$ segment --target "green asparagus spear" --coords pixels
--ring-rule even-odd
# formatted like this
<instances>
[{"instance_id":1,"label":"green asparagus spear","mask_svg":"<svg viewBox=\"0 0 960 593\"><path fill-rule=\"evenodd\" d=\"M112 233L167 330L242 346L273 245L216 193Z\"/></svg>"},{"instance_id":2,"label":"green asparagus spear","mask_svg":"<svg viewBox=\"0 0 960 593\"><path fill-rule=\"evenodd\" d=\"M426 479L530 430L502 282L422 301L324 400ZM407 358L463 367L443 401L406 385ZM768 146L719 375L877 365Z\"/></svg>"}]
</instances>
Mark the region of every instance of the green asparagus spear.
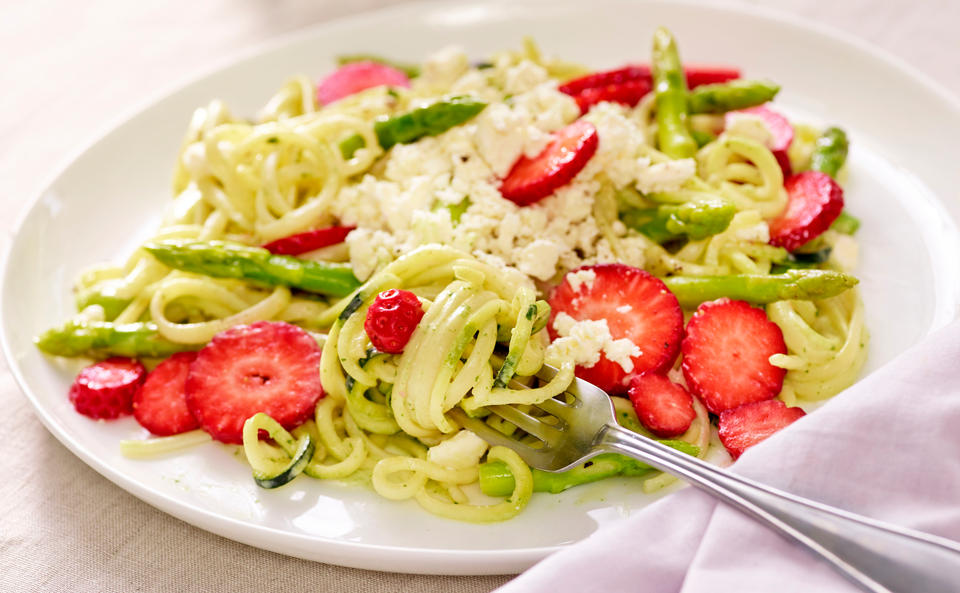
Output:
<instances>
[{"instance_id":1,"label":"green asparagus spear","mask_svg":"<svg viewBox=\"0 0 960 593\"><path fill-rule=\"evenodd\" d=\"M660 243L686 235L693 240L699 240L724 231L736 213L735 205L723 199L709 199L681 204L667 204L648 209L633 209L622 212L619 217L627 226L645 234L653 240Z\"/></svg>"},{"instance_id":2,"label":"green asparagus spear","mask_svg":"<svg viewBox=\"0 0 960 593\"><path fill-rule=\"evenodd\" d=\"M359 54L348 54L337 56L337 63L342 66L346 64L363 61L379 63L402 71L410 78L416 78L420 73L420 65L395 61L375 54L367 54L361 53Z\"/></svg>"},{"instance_id":3,"label":"green asparagus spear","mask_svg":"<svg viewBox=\"0 0 960 593\"><path fill-rule=\"evenodd\" d=\"M271 254L266 249L219 241L206 242L183 240L164 240L145 244L144 248L163 264L176 269L219 278L233 278L246 280L269 286L283 285L311 292L340 297L348 295L360 285L349 265L312 261L289 256Z\"/></svg>"},{"instance_id":4,"label":"green asparagus spear","mask_svg":"<svg viewBox=\"0 0 960 593\"><path fill-rule=\"evenodd\" d=\"M830 127L817 139L811 158L811 169L825 173L835 178L847 159L849 143L846 135L842 129L835 127ZM857 231L861 221L844 210L829 228L838 232L851 235Z\"/></svg>"},{"instance_id":5,"label":"green asparagus spear","mask_svg":"<svg viewBox=\"0 0 960 593\"><path fill-rule=\"evenodd\" d=\"M616 453L603 453L572 469L562 472L548 472L536 469L532 469L534 491L543 492L560 493L572 487L614 476L634 476L643 475L654 470L650 465ZM489 496L508 496L514 489L514 477L504 462L486 462L479 467L479 484L482 491ZM699 452L698 447L684 441L668 440L659 442L695 457Z\"/></svg>"},{"instance_id":6,"label":"green asparagus spear","mask_svg":"<svg viewBox=\"0 0 960 593\"><path fill-rule=\"evenodd\" d=\"M130 303L131 299L119 297L102 290L87 289L79 292L76 296L76 307L78 312L83 310L92 305L98 305L102 307L104 311L104 317L107 321L111 321L117 317Z\"/></svg>"},{"instance_id":7,"label":"green asparagus spear","mask_svg":"<svg viewBox=\"0 0 960 593\"><path fill-rule=\"evenodd\" d=\"M655 31L651 64L654 85L656 112L657 134L660 151L673 158L683 158L692 157L696 152L697 146L687 126L688 93L685 75L676 45L672 35L667 29L660 27Z\"/></svg>"},{"instance_id":8,"label":"green asparagus spear","mask_svg":"<svg viewBox=\"0 0 960 593\"><path fill-rule=\"evenodd\" d=\"M712 141L716 140L717 136L709 132L703 131L701 130L691 129L691 135L695 141L698 148L701 148Z\"/></svg>"},{"instance_id":9,"label":"green asparagus spear","mask_svg":"<svg viewBox=\"0 0 960 593\"><path fill-rule=\"evenodd\" d=\"M835 178L838 172L845 162L847 157L849 144L846 134L842 129L835 127L829 127L817 140L811 158L811 170L820 171Z\"/></svg>"},{"instance_id":10,"label":"green asparagus spear","mask_svg":"<svg viewBox=\"0 0 960 593\"><path fill-rule=\"evenodd\" d=\"M722 113L751 107L765 103L773 99L780 89L779 85L769 81L737 79L724 83L701 85L689 91L688 102L690 113Z\"/></svg>"},{"instance_id":11,"label":"green asparagus spear","mask_svg":"<svg viewBox=\"0 0 960 593\"><path fill-rule=\"evenodd\" d=\"M485 108L486 103L469 97L455 97L415 109L405 114L377 120L373 127L381 146L385 151L397 144L414 142L425 136L434 136L467 122Z\"/></svg>"},{"instance_id":12,"label":"green asparagus spear","mask_svg":"<svg viewBox=\"0 0 960 593\"><path fill-rule=\"evenodd\" d=\"M199 349L203 344L193 345L175 343L160 337L156 324L149 322L141 322L125 324L89 321L85 322L70 322L60 327L48 330L35 339L35 344L42 351L53 356L73 357L86 356L94 358L106 358L112 356L163 358L180 351Z\"/></svg>"},{"instance_id":13,"label":"green asparagus spear","mask_svg":"<svg viewBox=\"0 0 960 593\"><path fill-rule=\"evenodd\" d=\"M797 299L801 300L822 299L837 295L858 284L858 280L849 274L828 270L805 269L807 270L790 270L778 275L737 275L696 277L692 276L673 276L662 279L668 287L676 296L683 307L695 307L701 303L723 297L750 302L756 304L765 304L781 300Z\"/></svg>"}]
</instances>

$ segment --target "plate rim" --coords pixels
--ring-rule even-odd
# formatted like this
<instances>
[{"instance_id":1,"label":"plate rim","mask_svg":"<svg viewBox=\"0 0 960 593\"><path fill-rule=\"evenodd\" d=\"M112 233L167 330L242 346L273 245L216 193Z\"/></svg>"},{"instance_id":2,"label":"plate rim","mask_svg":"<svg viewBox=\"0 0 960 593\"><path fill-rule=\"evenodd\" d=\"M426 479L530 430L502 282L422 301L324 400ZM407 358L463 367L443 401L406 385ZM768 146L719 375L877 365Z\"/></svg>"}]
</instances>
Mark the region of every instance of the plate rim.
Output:
<instances>
[{"instance_id":1,"label":"plate rim","mask_svg":"<svg viewBox=\"0 0 960 593\"><path fill-rule=\"evenodd\" d=\"M33 394L15 356L8 332L3 328L0 338L5 361L21 392L49 432L65 447L93 470L140 500L169 515L212 533L255 547L313 561L321 561L347 567L410 573L471 575L486 574L513 574L569 544L502 550L450 550L365 543L327 537L303 534L243 521L195 506L145 486L97 459L83 444L69 434ZM473 6L536 6L556 3L545 0L454 0L421 0L416 2L368 9L277 35L232 52L202 68L158 89L106 121L71 150L28 193L31 197L18 212L8 233L0 268L0 304L4 297L9 280L12 255L24 225L56 183L82 156L116 130L156 104L226 69L309 39L331 28L348 28L360 25L370 19L401 15L421 17L438 8L457 9ZM600 0L606 6L629 5L679 6L770 20L804 33L824 37L894 69L943 102L945 107L960 117L960 99L929 75L918 70L902 58L838 28L767 6L740 4L726 1L707 4L693 0ZM308 544L315 551L322 548L332 559L317 560L317 555L299 551ZM410 564L411 560L422 560L425 554L431 558L432 566ZM359 559L343 554L352 550L375 556ZM562 5L580 6L575 0L563 0ZM466 559L471 566L463 569Z\"/></svg>"}]
</instances>

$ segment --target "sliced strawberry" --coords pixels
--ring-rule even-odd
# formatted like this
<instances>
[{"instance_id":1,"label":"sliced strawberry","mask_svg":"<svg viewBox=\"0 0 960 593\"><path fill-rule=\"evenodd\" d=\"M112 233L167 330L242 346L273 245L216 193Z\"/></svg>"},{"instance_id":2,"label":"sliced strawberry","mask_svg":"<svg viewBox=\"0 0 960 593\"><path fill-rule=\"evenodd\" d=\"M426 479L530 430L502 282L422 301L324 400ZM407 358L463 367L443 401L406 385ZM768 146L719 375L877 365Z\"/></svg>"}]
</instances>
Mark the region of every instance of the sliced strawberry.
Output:
<instances>
[{"instance_id":1,"label":"sliced strawberry","mask_svg":"<svg viewBox=\"0 0 960 593\"><path fill-rule=\"evenodd\" d=\"M198 355L194 352L179 352L163 361L147 375L146 379L133 398L133 413L139 424L155 435L164 436L174 435L198 428L198 424L187 406L185 388L186 380L191 364Z\"/></svg>"},{"instance_id":2,"label":"sliced strawberry","mask_svg":"<svg viewBox=\"0 0 960 593\"><path fill-rule=\"evenodd\" d=\"M735 118L745 113L759 118L763 121L771 135L771 140L768 147L776 158L786 178L791 175L792 170L788 154L788 150L794 138L794 129L787 118L765 106L761 105L747 109L729 112L725 116L725 125L729 126Z\"/></svg>"},{"instance_id":3,"label":"sliced strawberry","mask_svg":"<svg viewBox=\"0 0 960 593\"><path fill-rule=\"evenodd\" d=\"M417 296L409 291L397 289L390 289L379 293L367 311L364 327L374 347L381 351L389 353L401 353L424 315L422 304Z\"/></svg>"},{"instance_id":4,"label":"sliced strawberry","mask_svg":"<svg viewBox=\"0 0 960 593\"><path fill-rule=\"evenodd\" d=\"M648 372L633 377L630 382L629 396L640 422L655 435L665 439L680 435L687 431L696 417L691 394L682 386L673 382L665 374Z\"/></svg>"},{"instance_id":5,"label":"sliced strawberry","mask_svg":"<svg viewBox=\"0 0 960 593\"><path fill-rule=\"evenodd\" d=\"M787 407L782 401L774 399L746 404L723 412L719 416L719 438L732 457L737 460L747 448L757 444L806 414L800 407Z\"/></svg>"},{"instance_id":6,"label":"sliced strawberry","mask_svg":"<svg viewBox=\"0 0 960 593\"><path fill-rule=\"evenodd\" d=\"M775 354L786 354L787 350L780 328L768 319L765 312L744 302L722 298L714 301L701 304L688 323L682 345L682 370L688 386L692 392L700 398L711 413L717 414L744 404L773 398L780 392L786 370L771 365L768 358Z\"/></svg>"},{"instance_id":7,"label":"sliced strawberry","mask_svg":"<svg viewBox=\"0 0 960 593\"><path fill-rule=\"evenodd\" d=\"M827 230L840 214L844 206L843 190L829 175L818 171L805 171L787 178L784 184L788 197L786 208L779 217L770 222L770 244L792 251L803 245Z\"/></svg>"},{"instance_id":8,"label":"sliced strawberry","mask_svg":"<svg viewBox=\"0 0 960 593\"><path fill-rule=\"evenodd\" d=\"M113 419L132 413L132 398L147 374L141 362L129 358L115 357L90 365L79 372L67 395L78 412L93 419Z\"/></svg>"},{"instance_id":9,"label":"sliced strawberry","mask_svg":"<svg viewBox=\"0 0 960 593\"><path fill-rule=\"evenodd\" d=\"M575 96L588 89L601 88L613 85L620 85L630 81L643 81L652 87L652 74L650 66L646 64L634 64L611 70L596 72L567 82L559 86L558 90L571 96ZM692 88L701 85L728 81L733 79L740 78L741 73L738 67L696 64L685 64L684 66L688 87Z\"/></svg>"},{"instance_id":10,"label":"sliced strawberry","mask_svg":"<svg viewBox=\"0 0 960 593\"><path fill-rule=\"evenodd\" d=\"M261 321L250 325L238 326L217 334L198 354L189 371L185 385L187 406L202 428L216 439L226 443L242 444L242 430L245 420L259 412L266 413L288 430L300 425L309 418L317 401L324 395L319 376L320 349L313 337L301 328L286 323Z\"/></svg>"},{"instance_id":11,"label":"sliced strawberry","mask_svg":"<svg viewBox=\"0 0 960 593\"><path fill-rule=\"evenodd\" d=\"M726 82L730 80L741 78L741 72L739 68L730 66L698 64L685 63L684 66L688 87L691 88L702 85Z\"/></svg>"},{"instance_id":12,"label":"sliced strawberry","mask_svg":"<svg viewBox=\"0 0 960 593\"><path fill-rule=\"evenodd\" d=\"M633 107L646 95L652 90L652 82L646 79L639 79L600 87L589 88L573 96L579 106L582 114L587 112L594 105L604 101L618 103Z\"/></svg>"},{"instance_id":13,"label":"sliced strawberry","mask_svg":"<svg viewBox=\"0 0 960 593\"><path fill-rule=\"evenodd\" d=\"M602 88L614 85L619 85L631 81L643 81L652 86L652 77L650 67L644 64L638 64L607 71L602 71L589 74L567 82L557 89L568 95L575 96L589 89Z\"/></svg>"},{"instance_id":14,"label":"sliced strawberry","mask_svg":"<svg viewBox=\"0 0 960 593\"><path fill-rule=\"evenodd\" d=\"M348 234L357 227L354 226L332 226L304 232L284 237L261 246L274 254L287 255L298 255L318 249L343 242Z\"/></svg>"},{"instance_id":15,"label":"sliced strawberry","mask_svg":"<svg viewBox=\"0 0 960 593\"><path fill-rule=\"evenodd\" d=\"M534 158L521 157L513 166L511 170L500 186L502 196L520 206L530 205L552 194L555 190L571 181L583 168L594 154L598 146L598 134L593 124L583 120L578 120L553 134L553 140Z\"/></svg>"},{"instance_id":16,"label":"sliced strawberry","mask_svg":"<svg viewBox=\"0 0 960 593\"><path fill-rule=\"evenodd\" d=\"M565 280L550 293L551 319L548 325L552 340L557 337L553 324L557 315L562 312L577 320L606 320L612 339L628 339L640 349L640 355L631 357L633 368L630 374L664 370L672 365L677 356L683 329L683 314L677 299L660 280L645 271L622 264L597 264L579 269L592 271L595 276L591 282L573 285ZM623 394L627 389L626 381L628 374L619 363L613 362L602 354L598 363L590 367L577 366L577 376L596 385L612 395Z\"/></svg>"},{"instance_id":17,"label":"sliced strawberry","mask_svg":"<svg viewBox=\"0 0 960 593\"><path fill-rule=\"evenodd\" d=\"M401 87L410 87L409 80L405 73L399 70L380 63L369 61L361 61L343 65L319 82L317 89L317 100L322 105L326 105L345 97L372 87L385 85Z\"/></svg>"}]
</instances>

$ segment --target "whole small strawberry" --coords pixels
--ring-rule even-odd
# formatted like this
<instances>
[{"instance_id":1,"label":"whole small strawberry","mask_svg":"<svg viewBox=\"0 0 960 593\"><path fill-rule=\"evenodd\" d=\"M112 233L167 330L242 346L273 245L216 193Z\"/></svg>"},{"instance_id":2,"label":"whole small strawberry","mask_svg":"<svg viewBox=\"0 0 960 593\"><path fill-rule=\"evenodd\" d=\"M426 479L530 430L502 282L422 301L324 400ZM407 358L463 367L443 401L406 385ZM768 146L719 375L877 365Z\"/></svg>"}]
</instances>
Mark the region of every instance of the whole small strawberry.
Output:
<instances>
[{"instance_id":1,"label":"whole small strawberry","mask_svg":"<svg viewBox=\"0 0 960 593\"><path fill-rule=\"evenodd\" d=\"M375 348L383 352L397 354L402 352L424 314L421 304L417 296L409 291L397 289L389 289L378 294L375 300L368 309L364 325L365 330Z\"/></svg>"},{"instance_id":2,"label":"whole small strawberry","mask_svg":"<svg viewBox=\"0 0 960 593\"><path fill-rule=\"evenodd\" d=\"M68 396L77 411L86 416L96 419L112 419L131 414L133 397L143 382L147 372L140 362L129 358L115 357L87 366L79 373L69 391Z\"/></svg>"}]
</instances>

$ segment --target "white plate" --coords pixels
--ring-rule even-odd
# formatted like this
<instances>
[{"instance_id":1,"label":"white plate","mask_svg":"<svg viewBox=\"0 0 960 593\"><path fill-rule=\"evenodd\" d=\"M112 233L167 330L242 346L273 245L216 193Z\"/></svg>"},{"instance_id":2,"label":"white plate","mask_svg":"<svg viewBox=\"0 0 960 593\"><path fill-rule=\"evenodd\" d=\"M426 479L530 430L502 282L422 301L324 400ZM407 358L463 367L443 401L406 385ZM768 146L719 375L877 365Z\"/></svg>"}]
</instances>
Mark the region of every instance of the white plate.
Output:
<instances>
[{"instance_id":1,"label":"white plate","mask_svg":"<svg viewBox=\"0 0 960 593\"><path fill-rule=\"evenodd\" d=\"M742 65L747 75L772 77L784 86L778 103L794 115L844 126L852 138L848 208L862 219L860 276L873 338L868 370L875 369L955 316L960 298L960 274L953 258L960 252L956 222L960 217L955 142L960 125L960 109L954 99L894 60L851 40L769 15L671 3L601 0L581 4L549 1L411 5L328 24L282 41L193 83L160 100L105 135L59 173L22 220L7 259L2 296L3 342L10 365L47 428L82 460L132 494L196 526L257 547L334 564L391 571L460 574L509 573L522 570L560 546L575 542L650 502L632 483L611 481L557 495L539 495L519 518L503 524L477 526L435 518L412 503L388 502L362 487L300 479L277 491L259 490L229 448L211 444L178 456L147 462L121 458L118 440L143 435L132 420L97 424L75 413L65 395L72 376L36 352L30 338L71 314L70 286L77 271L90 263L121 257L152 229L169 195L169 176L181 136L194 108L220 96L239 114L252 114L293 73L320 75L332 67L334 54L369 51L413 61L450 42L462 45L477 57L508 46L517 47L523 35L533 34L546 51L603 68L646 59L653 27L662 23L676 32L685 60Z\"/></svg>"}]
</instances>

